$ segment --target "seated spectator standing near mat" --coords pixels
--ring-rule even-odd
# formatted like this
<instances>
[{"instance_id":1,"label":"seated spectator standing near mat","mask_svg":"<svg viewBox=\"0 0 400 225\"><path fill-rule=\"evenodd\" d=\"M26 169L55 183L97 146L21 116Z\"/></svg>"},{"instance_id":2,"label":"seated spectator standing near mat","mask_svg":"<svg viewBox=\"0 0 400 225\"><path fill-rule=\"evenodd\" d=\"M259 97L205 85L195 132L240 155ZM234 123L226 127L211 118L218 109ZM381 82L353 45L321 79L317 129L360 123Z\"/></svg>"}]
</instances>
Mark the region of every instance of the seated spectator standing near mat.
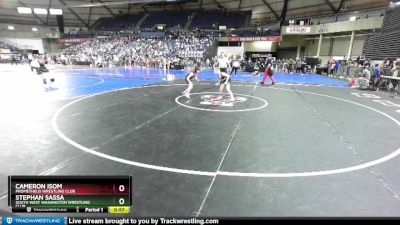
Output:
<instances>
[{"instance_id":1,"label":"seated spectator standing near mat","mask_svg":"<svg viewBox=\"0 0 400 225\"><path fill-rule=\"evenodd\" d=\"M364 90L368 89L369 85L369 82L371 78L371 74L368 67L364 67L362 71L357 73L355 78L350 82L349 81L349 86L351 86L353 88L357 88L363 90Z\"/></svg>"},{"instance_id":2,"label":"seated spectator standing near mat","mask_svg":"<svg viewBox=\"0 0 400 225\"><path fill-rule=\"evenodd\" d=\"M328 75L333 76L334 74L334 73L336 65L337 62L333 60L332 61L330 65L330 74Z\"/></svg>"},{"instance_id":3,"label":"seated spectator standing near mat","mask_svg":"<svg viewBox=\"0 0 400 225\"><path fill-rule=\"evenodd\" d=\"M372 86L373 90L377 90L378 89L378 85L380 80L381 70L379 66L379 64L375 64L373 78L373 83L372 81L373 88Z\"/></svg>"},{"instance_id":4,"label":"seated spectator standing near mat","mask_svg":"<svg viewBox=\"0 0 400 225\"><path fill-rule=\"evenodd\" d=\"M200 70L200 67L198 66L196 66L193 71L189 72L185 78L185 80L188 85L187 89L181 93L187 98L190 98L190 92L193 88L193 85L192 80L195 79L198 81L198 79L197 75Z\"/></svg>"},{"instance_id":5,"label":"seated spectator standing near mat","mask_svg":"<svg viewBox=\"0 0 400 225\"><path fill-rule=\"evenodd\" d=\"M295 62L296 68L296 73L302 73L301 65L301 61L300 60L296 60L296 64Z\"/></svg>"},{"instance_id":6,"label":"seated spectator standing near mat","mask_svg":"<svg viewBox=\"0 0 400 225\"><path fill-rule=\"evenodd\" d=\"M334 75L337 75L340 65L339 61L336 61L334 69Z\"/></svg>"},{"instance_id":7,"label":"seated spectator standing near mat","mask_svg":"<svg viewBox=\"0 0 400 225\"><path fill-rule=\"evenodd\" d=\"M16 66L17 64L17 55L13 54L11 56L11 65L15 64Z\"/></svg>"},{"instance_id":8,"label":"seated spectator standing near mat","mask_svg":"<svg viewBox=\"0 0 400 225\"><path fill-rule=\"evenodd\" d=\"M362 83L362 85L360 85L360 89L364 89L365 90L369 88L369 82L371 79L371 72L369 68L370 67L364 66L362 74L363 75L361 76L365 78Z\"/></svg>"},{"instance_id":9,"label":"seated spectator standing near mat","mask_svg":"<svg viewBox=\"0 0 400 225\"><path fill-rule=\"evenodd\" d=\"M254 72L251 74L254 76L259 76L260 74L260 72L264 67L261 63L257 61L258 62L254 63L253 69L254 67Z\"/></svg>"},{"instance_id":10,"label":"seated spectator standing near mat","mask_svg":"<svg viewBox=\"0 0 400 225\"><path fill-rule=\"evenodd\" d=\"M394 62L393 68L391 70L392 77L398 78L400 73L400 62L396 62L395 64ZM398 94L400 91L398 85L398 80L396 80L392 79L391 82L393 86L393 88L395 91L397 87Z\"/></svg>"},{"instance_id":11,"label":"seated spectator standing near mat","mask_svg":"<svg viewBox=\"0 0 400 225\"><path fill-rule=\"evenodd\" d=\"M272 67L271 69L272 63L272 55L270 54L268 54L265 64L265 68L264 75L262 82L259 84L264 85L264 83L267 77L269 76L272 82L272 86L273 85L275 84L275 80L273 74Z\"/></svg>"}]
</instances>

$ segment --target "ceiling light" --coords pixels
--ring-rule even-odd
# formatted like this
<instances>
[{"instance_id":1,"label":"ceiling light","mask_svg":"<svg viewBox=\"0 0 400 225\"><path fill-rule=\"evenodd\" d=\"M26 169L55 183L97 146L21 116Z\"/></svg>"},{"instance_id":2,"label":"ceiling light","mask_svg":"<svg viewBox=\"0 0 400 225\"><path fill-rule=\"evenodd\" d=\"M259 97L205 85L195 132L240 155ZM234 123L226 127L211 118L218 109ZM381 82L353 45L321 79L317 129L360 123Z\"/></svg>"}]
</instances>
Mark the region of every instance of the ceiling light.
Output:
<instances>
[{"instance_id":1,"label":"ceiling light","mask_svg":"<svg viewBox=\"0 0 400 225\"><path fill-rule=\"evenodd\" d=\"M49 8L51 9L49 9L50 15L62 15L63 13L62 9Z\"/></svg>"},{"instance_id":2,"label":"ceiling light","mask_svg":"<svg viewBox=\"0 0 400 225\"><path fill-rule=\"evenodd\" d=\"M14 26L8 26L8 30L14 30L15 29Z\"/></svg>"},{"instance_id":3,"label":"ceiling light","mask_svg":"<svg viewBox=\"0 0 400 225\"><path fill-rule=\"evenodd\" d=\"M17 9L18 13L23 14L31 14L32 12L31 8L25 7L17 7Z\"/></svg>"},{"instance_id":4,"label":"ceiling light","mask_svg":"<svg viewBox=\"0 0 400 225\"><path fill-rule=\"evenodd\" d=\"M47 9L43 8L34 8L34 13L36 14L47 15Z\"/></svg>"},{"instance_id":5,"label":"ceiling light","mask_svg":"<svg viewBox=\"0 0 400 225\"><path fill-rule=\"evenodd\" d=\"M32 31L37 32L38 30L35 26L34 28L33 26Z\"/></svg>"}]
</instances>

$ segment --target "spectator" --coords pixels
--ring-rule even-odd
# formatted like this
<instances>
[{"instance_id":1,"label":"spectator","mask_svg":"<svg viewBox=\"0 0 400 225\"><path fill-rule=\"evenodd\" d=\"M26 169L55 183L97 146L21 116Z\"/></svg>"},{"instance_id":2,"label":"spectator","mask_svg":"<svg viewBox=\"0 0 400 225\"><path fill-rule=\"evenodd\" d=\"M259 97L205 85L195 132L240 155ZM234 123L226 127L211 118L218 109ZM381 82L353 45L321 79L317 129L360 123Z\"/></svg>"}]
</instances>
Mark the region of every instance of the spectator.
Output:
<instances>
[{"instance_id":1,"label":"spectator","mask_svg":"<svg viewBox=\"0 0 400 225\"><path fill-rule=\"evenodd\" d=\"M168 37L156 38L140 38L135 36L123 37L117 37L102 39L95 39L67 48L62 51L62 56L64 55L79 59L85 58L93 64L97 66L113 66L130 65L151 66L157 68L161 68L165 67L165 61L170 62L168 65L173 63L188 66L192 66L202 59L208 47L210 47L214 39L207 36L198 31L189 33L172 33ZM130 59L130 63L127 63L127 58Z\"/></svg>"}]
</instances>

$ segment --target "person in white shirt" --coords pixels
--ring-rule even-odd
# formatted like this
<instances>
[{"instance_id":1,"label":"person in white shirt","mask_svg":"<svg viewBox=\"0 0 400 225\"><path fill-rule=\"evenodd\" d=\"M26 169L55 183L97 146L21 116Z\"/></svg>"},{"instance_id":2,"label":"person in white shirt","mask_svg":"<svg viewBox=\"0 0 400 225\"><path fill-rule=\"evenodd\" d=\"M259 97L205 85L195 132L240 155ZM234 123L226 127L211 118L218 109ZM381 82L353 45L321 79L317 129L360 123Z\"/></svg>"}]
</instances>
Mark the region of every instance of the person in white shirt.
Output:
<instances>
[{"instance_id":1,"label":"person in white shirt","mask_svg":"<svg viewBox=\"0 0 400 225\"><path fill-rule=\"evenodd\" d=\"M229 66L229 61L227 57L226 56L226 55L223 56L221 55L218 60L218 66L220 70L220 72L228 73L227 72L227 70Z\"/></svg>"},{"instance_id":2,"label":"person in white shirt","mask_svg":"<svg viewBox=\"0 0 400 225\"><path fill-rule=\"evenodd\" d=\"M39 73L40 65L39 61L37 60L39 59L33 58L30 64L31 68L31 72L32 71L36 70L37 73Z\"/></svg>"},{"instance_id":3,"label":"person in white shirt","mask_svg":"<svg viewBox=\"0 0 400 225\"><path fill-rule=\"evenodd\" d=\"M210 67L210 60L211 59L207 58L205 64L206 62L206 67Z\"/></svg>"},{"instance_id":4,"label":"person in white shirt","mask_svg":"<svg viewBox=\"0 0 400 225\"><path fill-rule=\"evenodd\" d=\"M366 67L364 67L362 72L359 72L357 75L357 77L353 79L353 81L349 83L353 89L354 88L363 89L363 90L368 89L369 85L369 81L371 78L371 74L368 68Z\"/></svg>"},{"instance_id":5,"label":"person in white shirt","mask_svg":"<svg viewBox=\"0 0 400 225\"><path fill-rule=\"evenodd\" d=\"M235 72L235 76L236 75L239 68L240 68L240 64L239 60L233 60L232 63L232 69L230 74L231 76L233 72Z\"/></svg>"}]
</instances>

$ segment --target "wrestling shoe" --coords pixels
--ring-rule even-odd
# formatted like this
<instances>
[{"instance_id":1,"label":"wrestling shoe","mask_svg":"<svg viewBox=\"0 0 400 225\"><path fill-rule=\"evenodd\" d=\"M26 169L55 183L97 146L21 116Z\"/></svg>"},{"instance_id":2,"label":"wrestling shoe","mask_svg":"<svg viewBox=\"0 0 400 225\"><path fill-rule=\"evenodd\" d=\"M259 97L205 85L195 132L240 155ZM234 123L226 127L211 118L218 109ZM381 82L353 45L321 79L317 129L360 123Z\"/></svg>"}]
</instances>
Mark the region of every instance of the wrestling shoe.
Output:
<instances>
[{"instance_id":1,"label":"wrestling shoe","mask_svg":"<svg viewBox=\"0 0 400 225\"><path fill-rule=\"evenodd\" d=\"M190 97L189 93L185 93L184 96L189 99L190 99Z\"/></svg>"}]
</instances>

